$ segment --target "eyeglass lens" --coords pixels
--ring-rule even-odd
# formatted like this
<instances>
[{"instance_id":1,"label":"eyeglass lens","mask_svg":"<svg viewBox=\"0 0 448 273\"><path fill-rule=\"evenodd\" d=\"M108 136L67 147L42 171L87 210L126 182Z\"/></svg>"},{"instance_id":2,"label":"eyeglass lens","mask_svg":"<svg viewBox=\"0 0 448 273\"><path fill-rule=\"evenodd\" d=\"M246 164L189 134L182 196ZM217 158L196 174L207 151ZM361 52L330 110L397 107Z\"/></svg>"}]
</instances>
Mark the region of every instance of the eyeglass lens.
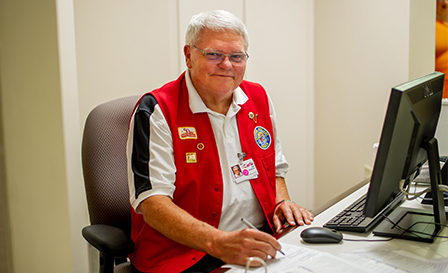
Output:
<instances>
[{"instance_id":1,"label":"eyeglass lens","mask_svg":"<svg viewBox=\"0 0 448 273\"><path fill-rule=\"evenodd\" d=\"M206 59L217 63L221 62L227 56L228 56L230 61L237 64L241 64L245 61L246 61L248 57L247 53L245 54L242 53L226 54L219 52L205 52L195 46L193 46L197 49L204 55Z\"/></svg>"}]
</instances>

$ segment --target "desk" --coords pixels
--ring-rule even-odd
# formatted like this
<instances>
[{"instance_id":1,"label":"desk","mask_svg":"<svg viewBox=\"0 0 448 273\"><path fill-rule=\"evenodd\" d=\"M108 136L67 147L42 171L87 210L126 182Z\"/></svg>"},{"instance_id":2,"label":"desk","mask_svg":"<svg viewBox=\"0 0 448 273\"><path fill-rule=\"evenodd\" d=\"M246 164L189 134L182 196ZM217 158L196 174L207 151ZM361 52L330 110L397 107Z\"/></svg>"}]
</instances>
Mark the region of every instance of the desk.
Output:
<instances>
[{"instance_id":1,"label":"desk","mask_svg":"<svg viewBox=\"0 0 448 273\"><path fill-rule=\"evenodd\" d=\"M386 247L390 247L397 250L403 250L418 257L430 260L448 258L448 238L436 238L433 243L428 243L412 241L400 239L394 239L390 241L374 242L369 242L343 241L337 244L310 244L306 243L301 239L300 234L304 229L315 226L320 228L335 215L336 215L355 201L361 196L367 192L369 186L368 181L363 181L348 191L330 201L322 207L312 211L316 215L314 221L311 225L299 227L279 239L280 242L334 255L351 251L358 249L367 249L370 251L372 246L376 248ZM386 239L383 237L375 236L371 233L342 232L345 239L362 240L371 240ZM404 201L400 206L405 207L432 210L432 206L422 205L419 200ZM444 228L439 235L444 236L448 236L448 228ZM245 272L240 269L236 271L231 270L228 272ZM251 272L254 271L260 272L260 269L252 269ZM338 272L337 268L331 272ZM442 272L448 272L447 268ZM436 270L430 272L441 272ZM412 261L417 260L411 257ZM227 271L217 271L221 273ZM297 273L303 271L293 271ZM373 251L368 253L375 253Z\"/></svg>"},{"instance_id":2,"label":"desk","mask_svg":"<svg viewBox=\"0 0 448 273\"><path fill-rule=\"evenodd\" d=\"M321 227L334 216L340 212L367 192L369 184L366 184L327 209L320 209L312 224L313 225L300 227L278 240L278 241L314 249L320 251L336 254L371 245L372 244L386 244L398 249L402 249L406 251L427 259L448 258L448 238L436 238L433 244L428 243L397 239L386 242L358 242L344 241L339 244L326 244L322 245L316 244L308 244L302 241L300 235L301 231L311 226L317 226ZM368 239L372 240L382 238L369 233L342 232L345 238L350 239ZM400 205L403 207L407 207L432 210L432 206L426 205L422 205L418 199L411 201L406 201ZM448 228L444 228L439 235L444 236L448 236Z\"/></svg>"}]
</instances>

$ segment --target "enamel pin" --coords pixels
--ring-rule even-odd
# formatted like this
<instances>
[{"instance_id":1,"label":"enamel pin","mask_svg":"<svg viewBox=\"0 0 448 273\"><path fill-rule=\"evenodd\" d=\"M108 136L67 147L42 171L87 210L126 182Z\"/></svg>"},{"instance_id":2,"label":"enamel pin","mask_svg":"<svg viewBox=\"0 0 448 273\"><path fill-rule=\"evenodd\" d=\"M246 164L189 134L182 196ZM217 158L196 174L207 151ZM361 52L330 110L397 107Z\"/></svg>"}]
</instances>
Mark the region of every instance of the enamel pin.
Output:
<instances>
[{"instance_id":1,"label":"enamel pin","mask_svg":"<svg viewBox=\"0 0 448 273\"><path fill-rule=\"evenodd\" d=\"M202 143L198 143L197 146L198 151L199 150L203 150L204 148L204 144Z\"/></svg>"},{"instance_id":2,"label":"enamel pin","mask_svg":"<svg viewBox=\"0 0 448 273\"><path fill-rule=\"evenodd\" d=\"M257 123L258 114L254 114L253 112L249 112L248 117L256 123Z\"/></svg>"},{"instance_id":3,"label":"enamel pin","mask_svg":"<svg viewBox=\"0 0 448 273\"><path fill-rule=\"evenodd\" d=\"M197 163L196 153L192 152L194 153L186 153L186 163Z\"/></svg>"}]
</instances>

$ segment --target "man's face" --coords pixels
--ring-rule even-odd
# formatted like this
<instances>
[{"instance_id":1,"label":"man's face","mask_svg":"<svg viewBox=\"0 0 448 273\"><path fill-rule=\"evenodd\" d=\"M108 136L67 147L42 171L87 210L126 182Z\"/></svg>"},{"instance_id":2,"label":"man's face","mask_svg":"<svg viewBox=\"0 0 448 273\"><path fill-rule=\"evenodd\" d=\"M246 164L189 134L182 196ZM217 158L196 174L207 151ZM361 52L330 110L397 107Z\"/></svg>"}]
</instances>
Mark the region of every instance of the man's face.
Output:
<instances>
[{"instance_id":1,"label":"man's face","mask_svg":"<svg viewBox=\"0 0 448 273\"><path fill-rule=\"evenodd\" d=\"M205 94L208 96L216 96L220 97L230 95L240 84L243 79L246 66L246 62L238 64L232 63L227 56L220 63L214 63L206 59L204 55L197 48L206 52L218 52L226 54L239 53L245 53L244 40L242 36L237 33L232 31L222 32L216 32L206 29L201 32L199 43L195 44L196 48L187 45L184 49L187 67L189 68L191 78L194 85L201 96Z\"/></svg>"}]
</instances>

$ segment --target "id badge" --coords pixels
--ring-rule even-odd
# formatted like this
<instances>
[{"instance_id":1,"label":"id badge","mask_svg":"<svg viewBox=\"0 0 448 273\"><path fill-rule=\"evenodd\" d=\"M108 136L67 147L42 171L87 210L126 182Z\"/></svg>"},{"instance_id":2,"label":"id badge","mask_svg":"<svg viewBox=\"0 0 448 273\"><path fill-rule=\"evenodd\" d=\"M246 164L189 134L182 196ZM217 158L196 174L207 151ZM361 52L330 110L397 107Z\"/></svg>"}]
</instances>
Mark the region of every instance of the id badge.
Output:
<instances>
[{"instance_id":1,"label":"id badge","mask_svg":"<svg viewBox=\"0 0 448 273\"><path fill-rule=\"evenodd\" d=\"M231 169L233 177L235 183L239 183L250 179L254 179L258 177L258 172L256 167L255 164L252 159L248 159L241 163L232 166Z\"/></svg>"}]
</instances>

